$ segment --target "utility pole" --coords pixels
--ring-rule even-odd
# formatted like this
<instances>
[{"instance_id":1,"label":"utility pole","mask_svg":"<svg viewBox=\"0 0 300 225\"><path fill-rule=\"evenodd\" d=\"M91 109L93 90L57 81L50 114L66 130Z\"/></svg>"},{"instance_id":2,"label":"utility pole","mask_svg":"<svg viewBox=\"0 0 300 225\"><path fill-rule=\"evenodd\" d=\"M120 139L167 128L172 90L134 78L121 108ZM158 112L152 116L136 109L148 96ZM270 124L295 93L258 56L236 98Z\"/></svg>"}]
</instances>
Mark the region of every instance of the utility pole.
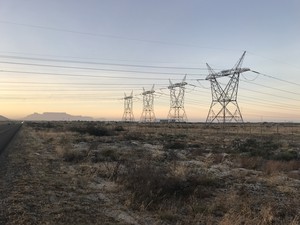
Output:
<instances>
[{"instance_id":1,"label":"utility pole","mask_svg":"<svg viewBox=\"0 0 300 225\"><path fill-rule=\"evenodd\" d=\"M231 122L239 122L243 123L243 119L237 102L238 87L239 83L240 74L251 70L248 68L241 68L246 51L245 51L234 67L231 69L221 71L217 73L207 64L208 69L210 74L206 77L206 80L209 80L211 84L212 101L206 121L207 123L211 123L215 121L224 123ZM229 80L225 87L220 84L219 79L223 78L225 77L229 78Z\"/></svg>"},{"instance_id":2,"label":"utility pole","mask_svg":"<svg viewBox=\"0 0 300 225\"><path fill-rule=\"evenodd\" d=\"M142 92L143 98L143 109L140 121L143 122L155 122L155 118L154 107L153 108L154 102L154 93L155 93L154 89L154 85L153 85L151 90L147 91L143 88L143 94Z\"/></svg>"},{"instance_id":3,"label":"utility pole","mask_svg":"<svg viewBox=\"0 0 300 225\"><path fill-rule=\"evenodd\" d=\"M170 109L168 115L168 121L171 122L186 122L187 120L186 111L185 113L184 105L185 85L187 85L186 81L185 83L186 78L186 74L185 76L182 81L183 82L173 84L171 81L172 80L169 80L170 84L168 87L169 90L170 88Z\"/></svg>"},{"instance_id":4,"label":"utility pole","mask_svg":"<svg viewBox=\"0 0 300 225\"><path fill-rule=\"evenodd\" d=\"M122 120L126 122L132 122L134 121L133 108L133 91L132 91L130 96L126 96L126 93L124 93L124 111Z\"/></svg>"}]
</instances>

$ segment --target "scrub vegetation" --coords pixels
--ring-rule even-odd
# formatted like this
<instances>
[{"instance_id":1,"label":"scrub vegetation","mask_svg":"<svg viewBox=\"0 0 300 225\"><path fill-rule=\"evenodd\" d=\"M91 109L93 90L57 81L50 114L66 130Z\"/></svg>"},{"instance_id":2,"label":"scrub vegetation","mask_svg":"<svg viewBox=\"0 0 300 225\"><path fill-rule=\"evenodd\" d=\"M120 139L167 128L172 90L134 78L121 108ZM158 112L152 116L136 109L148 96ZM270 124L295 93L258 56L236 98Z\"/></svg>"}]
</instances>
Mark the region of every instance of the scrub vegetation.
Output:
<instances>
[{"instance_id":1,"label":"scrub vegetation","mask_svg":"<svg viewBox=\"0 0 300 225\"><path fill-rule=\"evenodd\" d=\"M225 126L216 124L180 124L101 122L78 122L31 122L25 123L19 134L1 157L0 190L0 224L177 224L221 224L225 225L256 224L266 225L271 224L282 224L295 225L300 223L300 124L229 124Z\"/></svg>"}]
</instances>

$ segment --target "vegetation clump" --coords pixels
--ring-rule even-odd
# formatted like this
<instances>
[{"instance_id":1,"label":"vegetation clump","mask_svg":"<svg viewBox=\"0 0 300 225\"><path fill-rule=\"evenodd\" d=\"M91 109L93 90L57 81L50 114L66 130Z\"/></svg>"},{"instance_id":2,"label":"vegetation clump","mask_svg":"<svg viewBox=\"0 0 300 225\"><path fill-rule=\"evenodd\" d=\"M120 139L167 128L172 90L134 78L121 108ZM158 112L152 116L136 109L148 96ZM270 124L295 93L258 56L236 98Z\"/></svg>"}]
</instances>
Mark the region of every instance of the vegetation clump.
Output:
<instances>
[{"instance_id":1,"label":"vegetation clump","mask_svg":"<svg viewBox=\"0 0 300 225\"><path fill-rule=\"evenodd\" d=\"M63 151L62 155L63 159L67 162L79 162L83 160L87 155L86 152L77 150L75 149L67 149Z\"/></svg>"},{"instance_id":2,"label":"vegetation clump","mask_svg":"<svg viewBox=\"0 0 300 225\"><path fill-rule=\"evenodd\" d=\"M89 125L75 126L71 127L70 130L74 132L77 132L81 134L88 134L94 136L113 136L114 134L113 130L107 128L103 126L97 126L93 124L87 124Z\"/></svg>"},{"instance_id":3,"label":"vegetation clump","mask_svg":"<svg viewBox=\"0 0 300 225\"><path fill-rule=\"evenodd\" d=\"M220 186L218 179L213 176L210 176L206 174L194 174L192 173L187 176L180 176L172 174L170 167L161 165L155 165L148 163L142 163L140 164L131 164L127 165L125 174L123 175L121 180L125 187L133 193L133 205L138 206L142 204L147 206L147 208L155 208L159 206L162 201L186 198L193 196L201 199L211 195L213 189Z\"/></svg>"},{"instance_id":4,"label":"vegetation clump","mask_svg":"<svg viewBox=\"0 0 300 225\"><path fill-rule=\"evenodd\" d=\"M276 154L274 157L275 160L282 160L287 161L296 160L300 159L298 152L294 150L289 150L291 151L282 151Z\"/></svg>"},{"instance_id":5,"label":"vegetation clump","mask_svg":"<svg viewBox=\"0 0 300 225\"><path fill-rule=\"evenodd\" d=\"M92 155L91 156L92 162L96 163L99 162L107 162L118 161L120 157L116 150L107 148L109 149L104 149L96 151L93 151Z\"/></svg>"},{"instance_id":6,"label":"vegetation clump","mask_svg":"<svg viewBox=\"0 0 300 225\"><path fill-rule=\"evenodd\" d=\"M261 157L265 159L271 159L274 155L275 151L279 149L280 145L280 144L273 140L272 139L268 140L259 140L255 138L247 138L247 139L243 141L239 139L234 141L234 147L236 151L242 153L246 153L250 156L255 157Z\"/></svg>"}]
</instances>

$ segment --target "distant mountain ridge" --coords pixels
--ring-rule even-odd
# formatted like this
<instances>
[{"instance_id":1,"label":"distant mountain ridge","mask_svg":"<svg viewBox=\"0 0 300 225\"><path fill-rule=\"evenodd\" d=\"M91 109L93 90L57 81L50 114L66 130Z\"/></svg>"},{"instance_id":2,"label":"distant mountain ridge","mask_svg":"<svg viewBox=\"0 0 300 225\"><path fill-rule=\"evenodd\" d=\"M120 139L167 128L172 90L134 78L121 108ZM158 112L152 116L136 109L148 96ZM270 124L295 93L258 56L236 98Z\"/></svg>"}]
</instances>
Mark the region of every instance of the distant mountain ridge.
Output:
<instances>
[{"instance_id":1,"label":"distant mountain ridge","mask_svg":"<svg viewBox=\"0 0 300 225\"><path fill-rule=\"evenodd\" d=\"M76 116L68 114L64 112L45 112L41 114L37 113L35 113L31 114L25 117L24 120L35 121L79 121L77 120L84 121L88 121L95 120L91 117L78 115L80 116Z\"/></svg>"},{"instance_id":2,"label":"distant mountain ridge","mask_svg":"<svg viewBox=\"0 0 300 225\"><path fill-rule=\"evenodd\" d=\"M1 115L0 116L0 121L8 121L9 119Z\"/></svg>"}]
</instances>

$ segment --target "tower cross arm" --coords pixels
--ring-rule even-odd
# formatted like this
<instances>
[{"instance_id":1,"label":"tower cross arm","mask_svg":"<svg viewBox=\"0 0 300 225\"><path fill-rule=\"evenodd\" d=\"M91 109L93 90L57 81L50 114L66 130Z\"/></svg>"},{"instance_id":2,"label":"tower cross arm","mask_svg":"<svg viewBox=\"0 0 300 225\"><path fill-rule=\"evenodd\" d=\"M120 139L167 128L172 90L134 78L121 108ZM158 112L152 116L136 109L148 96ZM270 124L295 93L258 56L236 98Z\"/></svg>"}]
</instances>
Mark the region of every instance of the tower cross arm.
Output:
<instances>
[{"instance_id":1,"label":"tower cross arm","mask_svg":"<svg viewBox=\"0 0 300 225\"><path fill-rule=\"evenodd\" d=\"M123 98L126 99L124 100L131 99L133 98L133 96L127 96Z\"/></svg>"},{"instance_id":2,"label":"tower cross arm","mask_svg":"<svg viewBox=\"0 0 300 225\"><path fill-rule=\"evenodd\" d=\"M172 89L178 87L182 87L188 84L186 83L188 82L179 82L181 83L176 83L169 86L168 85L168 89Z\"/></svg>"},{"instance_id":3,"label":"tower cross arm","mask_svg":"<svg viewBox=\"0 0 300 225\"><path fill-rule=\"evenodd\" d=\"M234 69L224 70L223 70L214 74L211 74L206 77L206 80L210 80L210 79L223 77L232 75L237 74L239 74L245 72L250 71L250 68L232 68Z\"/></svg>"},{"instance_id":4,"label":"tower cross arm","mask_svg":"<svg viewBox=\"0 0 300 225\"><path fill-rule=\"evenodd\" d=\"M241 73L245 72L250 71L250 68L235 68L233 69L227 70L223 70L217 73L217 74L215 75L219 77L232 75L237 73Z\"/></svg>"},{"instance_id":5,"label":"tower cross arm","mask_svg":"<svg viewBox=\"0 0 300 225\"><path fill-rule=\"evenodd\" d=\"M155 91L153 90L149 90L151 91L145 91L141 94L143 95L146 95L155 93Z\"/></svg>"}]
</instances>

